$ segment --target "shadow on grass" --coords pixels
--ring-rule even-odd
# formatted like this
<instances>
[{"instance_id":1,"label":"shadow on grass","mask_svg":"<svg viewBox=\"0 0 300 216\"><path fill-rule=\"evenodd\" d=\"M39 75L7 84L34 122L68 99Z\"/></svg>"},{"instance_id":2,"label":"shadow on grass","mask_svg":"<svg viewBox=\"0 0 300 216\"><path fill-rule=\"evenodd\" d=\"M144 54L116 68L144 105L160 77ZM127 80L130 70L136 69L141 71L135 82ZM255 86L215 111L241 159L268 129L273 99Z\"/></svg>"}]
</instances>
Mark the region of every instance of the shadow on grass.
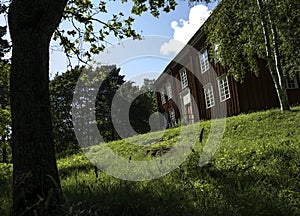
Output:
<instances>
[{"instance_id":1,"label":"shadow on grass","mask_svg":"<svg viewBox=\"0 0 300 216\"><path fill-rule=\"evenodd\" d=\"M67 187L64 191L67 201L69 215L103 215L107 216L120 215L130 215L134 216L145 215L214 215L298 215L300 208L297 198L297 195L292 193L290 189L291 184L286 183L286 177L282 177L275 175L262 175L251 168L247 170L219 170L211 164L203 167L198 167L187 174L185 170L179 168L168 175L155 180L144 182L131 182L119 180L111 178L103 181L94 179L88 182L82 181Z\"/></svg>"},{"instance_id":2,"label":"shadow on grass","mask_svg":"<svg viewBox=\"0 0 300 216\"><path fill-rule=\"evenodd\" d=\"M161 215L193 215L191 214L187 214L187 208L191 213L195 212L194 208L176 193L176 188L169 186L163 190L161 195L158 191L149 190L149 188L137 189L139 186L132 182L124 182L109 188L98 188L96 193L94 190L97 187L102 187L98 185L85 185L85 187L75 193L65 193L68 199L69 205L69 215L75 215L79 212L86 212L82 215L105 215L109 216L120 215ZM166 192L166 190L173 190Z\"/></svg>"},{"instance_id":3,"label":"shadow on grass","mask_svg":"<svg viewBox=\"0 0 300 216\"><path fill-rule=\"evenodd\" d=\"M299 190L300 186L299 163L300 162L297 150L282 144L277 147L270 147L260 155L252 150L240 152L242 161L236 160L232 163L226 163L226 166L217 166L214 160L204 166L198 167L198 160L199 156L195 153L179 168L167 175L155 180L142 182L132 182L119 180L107 176L102 173L100 178L96 179L91 165L85 166L73 166L60 171L65 174L66 182L64 192L67 201L66 205L69 215L131 215L135 216L146 215L213 215L300 215L300 195ZM76 181L67 180L74 177L76 175ZM226 156L229 161L230 156Z\"/></svg>"}]
</instances>

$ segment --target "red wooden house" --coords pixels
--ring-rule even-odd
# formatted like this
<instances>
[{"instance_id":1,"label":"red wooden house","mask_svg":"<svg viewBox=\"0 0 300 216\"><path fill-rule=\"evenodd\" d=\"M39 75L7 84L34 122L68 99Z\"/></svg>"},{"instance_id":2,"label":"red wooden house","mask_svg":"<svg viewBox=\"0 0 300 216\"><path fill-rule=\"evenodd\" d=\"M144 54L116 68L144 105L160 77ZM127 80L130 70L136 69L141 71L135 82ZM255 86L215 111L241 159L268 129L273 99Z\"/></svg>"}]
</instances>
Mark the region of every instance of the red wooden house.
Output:
<instances>
[{"instance_id":1,"label":"red wooden house","mask_svg":"<svg viewBox=\"0 0 300 216\"><path fill-rule=\"evenodd\" d=\"M186 123L192 123L204 119L236 115L240 113L246 113L252 111L268 109L275 107L279 107L279 103L273 82L270 74L263 62L260 63L260 76L256 77L253 73L247 73L243 83L236 82L232 76L228 76L227 70L218 63L213 64L208 53L208 49L205 42L206 39L203 28L200 28L196 34L191 39L188 44L169 64L155 83L157 94L158 106L159 112L163 113L168 121L168 126L172 127L180 120ZM287 89L290 104L300 104L300 84L299 74L292 79L287 79Z\"/></svg>"}]
</instances>

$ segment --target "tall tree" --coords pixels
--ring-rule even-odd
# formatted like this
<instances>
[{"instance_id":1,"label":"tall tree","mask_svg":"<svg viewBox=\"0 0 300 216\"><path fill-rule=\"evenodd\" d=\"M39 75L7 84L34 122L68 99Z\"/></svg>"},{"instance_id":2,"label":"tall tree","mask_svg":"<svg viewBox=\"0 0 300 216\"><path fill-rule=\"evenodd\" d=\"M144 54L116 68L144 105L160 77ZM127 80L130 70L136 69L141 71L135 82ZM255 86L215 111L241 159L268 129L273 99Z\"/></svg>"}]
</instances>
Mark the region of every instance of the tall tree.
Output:
<instances>
[{"instance_id":1,"label":"tall tree","mask_svg":"<svg viewBox=\"0 0 300 216\"><path fill-rule=\"evenodd\" d=\"M78 150L78 146L76 138L72 121L71 110L72 106L73 94L78 79L82 71L82 68L75 68L60 75L56 75L53 80L51 80L49 85L50 93L51 114L53 129L53 134L54 144L56 152L61 152L67 150Z\"/></svg>"},{"instance_id":2,"label":"tall tree","mask_svg":"<svg viewBox=\"0 0 300 216\"><path fill-rule=\"evenodd\" d=\"M136 132L141 133L139 134L150 132L151 128L150 129L149 119L152 114L157 111L157 104L154 87L154 79L144 79L144 84L140 87L139 91L142 92L133 102L130 111L129 115L131 123Z\"/></svg>"},{"instance_id":3,"label":"tall tree","mask_svg":"<svg viewBox=\"0 0 300 216\"><path fill-rule=\"evenodd\" d=\"M8 163L8 154L10 147L9 148L9 143L11 120L11 114L9 109L8 108L2 109L4 108L0 107L0 147L1 148L0 150L2 154L2 162L4 163Z\"/></svg>"},{"instance_id":4,"label":"tall tree","mask_svg":"<svg viewBox=\"0 0 300 216\"><path fill-rule=\"evenodd\" d=\"M7 31L7 27L5 26L0 26L0 119L1 117L0 126L0 146L2 154L2 161L7 163L8 161L8 152L10 148L9 143L11 123L11 118L9 98L9 85L10 67L8 64L9 60L4 58L7 53L9 52L10 48L9 44L7 40L3 38L6 35ZM5 13L6 9L5 5L0 5L0 13Z\"/></svg>"},{"instance_id":5,"label":"tall tree","mask_svg":"<svg viewBox=\"0 0 300 216\"><path fill-rule=\"evenodd\" d=\"M73 95L78 79L84 70L85 74L92 77L101 77L101 87L99 88L95 104L96 108L96 118L99 130L105 141L110 141L118 139L117 134L114 130L111 118L111 105L114 95L117 90L124 82L124 76L119 74L120 68L117 69L115 66L100 66L94 69L81 67L73 69L55 77L54 79L50 81L50 90L51 112L53 129L53 133L55 150L58 152L69 150L78 150L80 146L78 144L74 131L71 112L72 107ZM90 94L87 91L86 94Z\"/></svg>"},{"instance_id":6,"label":"tall tree","mask_svg":"<svg viewBox=\"0 0 300 216\"><path fill-rule=\"evenodd\" d=\"M48 87L49 81L49 44L54 31L60 23L67 0L32 0L20 1L14 0L10 3L8 18L11 38L12 40L12 60L10 84L11 98L12 126L12 132L13 176L13 215L39 215L58 214L62 195L53 145L52 130L50 115L50 110L49 91Z\"/></svg>"},{"instance_id":7,"label":"tall tree","mask_svg":"<svg viewBox=\"0 0 300 216\"><path fill-rule=\"evenodd\" d=\"M117 133L115 129L111 118L112 114L115 110L111 109L113 99L116 92L125 81L124 79L125 75L120 75L120 68L116 68L115 66L102 66L102 70L100 67L99 69L104 72L103 77L103 81L99 89L96 100L96 119L99 131L103 138L105 142L116 140L120 138Z\"/></svg>"},{"instance_id":8,"label":"tall tree","mask_svg":"<svg viewBox=\"0 0 300 216\"><path fill-rule=\"evenodd\" d=\"M4 162L8 162L8 153L10 136L11 120L11 116L9 102L9 79L10 69L9 65L3 62L0 62L0 119L1 117L0 124L0 144L2 155L2 161Z\"/></svg>"},{"instance_id":9,"label":"tall tree","mask_svg":"<svg viewBox=\"0 0 300 216\"><path fill-rule=\"evenodd\" d=\"M300 55L299 51L300 43L297 39L300 35L299 24L300 19L299 14L300 5L299 1L293 0L286 0L282 1L268 0L235 1L223 0L218 7L213 15L210 19L208 27L208 42L214 45L218 45L218 60L220 60L221 64L229 68L229 73L234 75L237 80L243 80L247 72L251 71L259 76L259 64L264 60L273 80L280 104L281 110L290 110L286 89L286 85L285 80L287 76L293 76L298 70ZM211 53L215 53L214 46L211 46Z\"/></svg>"},{"instance_id":10,"label":"tall tree","mask_svg":"<svg viewBox=\"0 0 300 216\"><path fill-rule=\"evenodd\" d=\"M61 200L61 190L53 146L49 93L49 43L55 31L54 39L60 39L68 56L72 52L80 58L80 49L75 47L79 42L78 36L83 35L83 40L91 43L90 50L85 52L85 56L90 57L92 53L100 52L103 48L103 44L98 41L104 41L106 36L112 33L119 38L130 37L139 37L131 28L134 18L122 19L123 13L115 14L110 21L101 21L96 15L100 13L106 13L106 1L98 1L98 5L89 0L13 0L9 2L8 18L10 33L12 41L12 63L10 80L12 123L12 148L14 169L13 174L13 215L59 215L59 204ZM139 15L148 10L156 17L162 10L166 12L174 9L176 5L176 0L133 0L132 13ZM74 30L70 31L59 30L58 26L64 18L74 24ZM94 23L102 24L102 28L96 34L94 30ZM80 22L84 29L83 33L75 24Z\"/></svg>"}]
</instances>

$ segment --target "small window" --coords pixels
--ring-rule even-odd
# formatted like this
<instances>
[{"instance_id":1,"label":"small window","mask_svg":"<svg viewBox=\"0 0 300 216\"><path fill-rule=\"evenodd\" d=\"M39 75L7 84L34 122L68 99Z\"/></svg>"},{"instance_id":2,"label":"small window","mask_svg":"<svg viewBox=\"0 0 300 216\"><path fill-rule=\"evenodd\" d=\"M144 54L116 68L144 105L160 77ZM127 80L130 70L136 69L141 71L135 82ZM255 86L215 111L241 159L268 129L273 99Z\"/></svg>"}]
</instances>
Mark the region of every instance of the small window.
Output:
<instances>
[{"instance_id":1,"label":"small window","mask_svg":"<svg viewBox=\"0 0 300 216\"><path fill-rule=\"evenodd\" d=\"M201 73L205 73L209 68L209 63L207 50L205 48L202 52L201 51L199 55L200 63Z\"/></svg>"},{"instance_id":2,"label":"small window","mask_svg":"<svg viewBox=\"0 0 300 216\"><path fill-rule=\"evenodd\" d=\"M214 96L213 92L213 88L211 84L209 84L204 87L205 100L207 109L213 107L215 104Z\"/></svg>"},{"instance_id":3,"label":"small window","mask_svg":"<svg viewBox=\"0 0 300 216\"><path fill-rule=\"evenodd\" d=\"M166 92L169 100L170 99L173 97L171 85L169 82L166 86Z\"/></svg>"},{"instance_id":4,"label":"small window","mask_svg":"<svg viewBox=\"0 0 300 216\"><path fill-rule=\"evenodd\" d=\"M292 78L288 77L286 79L286 85L287 89L295 89L299 88L298 83L296 77Z\"/></svg>"},{"instance_id":5,"label":"small window","mask_svg":"<svg viewBox=\"0 0 300 216\"><path fill-rule=\"evenodd\" d=\"M188 86L188 81L187 77L186 70L184 67L180 72L180 76L182 88L183 89Z\"/></svg>"},{"instance_id":6,"label":"small window","mask_svg":"<svg viewBox=\"0 0 300 216\"><path fill-rule=\"evenodd\" d=\"M162 105L163 104L167 103L166 102L165 93L164 89L161 89L160 93Z\"/></svg>"},{"instance_id":7,"label":"small window","mask_svg":"<svg viewBox=\"0 0 300 216\"><path fill-rule=\"evenodd\" d=\"M220 95L220 101L222 102L230 98L230 92L228 84L228 79L226 75L224 75L218 78L219 93Z\"/></svg>"},{"instance_id":8,"label":"small window","mask_svg":"<svg viewBox=\"0 0 300 216\"><path fill-rule=\"evenodd\" d=\"M172 108L170 108L169 111L170 118L172 126L174 124L176 120L175 115L175 110Z\"/></svg>"}]
</instances>

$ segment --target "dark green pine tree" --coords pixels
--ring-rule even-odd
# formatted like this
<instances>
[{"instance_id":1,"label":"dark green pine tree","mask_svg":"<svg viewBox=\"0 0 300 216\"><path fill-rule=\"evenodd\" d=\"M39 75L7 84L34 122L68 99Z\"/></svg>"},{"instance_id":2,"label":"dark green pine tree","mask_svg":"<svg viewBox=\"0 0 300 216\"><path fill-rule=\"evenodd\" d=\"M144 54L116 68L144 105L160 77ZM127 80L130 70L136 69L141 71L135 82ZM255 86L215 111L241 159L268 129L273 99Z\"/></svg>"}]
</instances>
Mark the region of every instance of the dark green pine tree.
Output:
<instances>
[{"instance_id":1,"label":"dark green pine tree","mask_svg":"<svg viewBox=\"0 0 300 216\"><path fill-rule=\"evenodd\" d=\"M1 148L0 148L2 156L2 162L8 163L8 155L10 151L10 145L9 147L10 139L11 117L10 109L9 104L10 106L9 99L9 87L10 67L8 64L9 60L4 58L6 54L10 51L10 47L8 41L3 38L7 32L7 26L0 26L0 120L1 118L0 125L0 144ZM6 7L5 9L4 5L0 5L0 13L5 12Z\"/></svg>"},{"instance_id":2,"label":"dark green pine tree","mask_svg":"<svg viewBox=\"0 0 300 216\"><path fill-rule=\"evenodd\" d=\"M60 152L68 150L75 150L75 151L79 149L76 139L73 126L71 115L71 107L73 98L73 94L78 79L82 71L82 68L77 67L72 70L70 70L60 75L56 75L54 79L50 83L49 87L50 93L51 110L51 114L53 129L53 135L55 148L57 152Z\"/></svg>"},{"instance_id":3,"label":"dark green pine tree","mask_svg":"<svg viewBox=\"0 0 300 216\"><path fill-rule=\"evenodd\" d=\"M102 66L102 71L105 71L104 77L105 77L99 89L96 101L96 118L98 126L100 133L105 141L111 141L116 140L120 138L117 132L114 127L111 116L112 116L112 112L116 112L118 111L111 108L113 99L116 92L125 81L123 75L120 75L120 68L116 68L115 66Z\"/></svg>"},{"instance_id":4,"label":"dark green pine tree","mask_svg":"<svg viewBox=\"0 0 300 216\"><path fill-rule=\"evenodd\" d=\"M78 79L84 70L88 76L94 77L97 75L101 74L101 85L98 92L96 100L96 119L100 133L105 141L111 141L119 138L112 123L111 116L111 104L115 93L119 87L121 85L125 82L123 76L118 73L121 71L114 66L102 66L95 69L77 68L56 76L50 83L50 88L51 110L54 141L56 152L71 151L77 151L80 147L77 142L72 121L71 109L72 109L73 96ZM93 100L88 92L89 88L85 88L85 100Z\"/></svg>"},{"instance_id":5,"label":"dark green pine tree","mask_svg":"<svg viewBox=\"0 0 300 216\"><path fill-rule=\"evenodd\" d=\"M144 82L140 89L140 91L144 93L141 94L134 100L130 110L130 121L132 125L136 132L141 133L139 134L150 132L151 128L150 129L149 119L151 115L152 114L157 111L157 105L156 98L154 92L154 82L155 80L148 79L144 79Z\"/></svg>"}]
</instances>

